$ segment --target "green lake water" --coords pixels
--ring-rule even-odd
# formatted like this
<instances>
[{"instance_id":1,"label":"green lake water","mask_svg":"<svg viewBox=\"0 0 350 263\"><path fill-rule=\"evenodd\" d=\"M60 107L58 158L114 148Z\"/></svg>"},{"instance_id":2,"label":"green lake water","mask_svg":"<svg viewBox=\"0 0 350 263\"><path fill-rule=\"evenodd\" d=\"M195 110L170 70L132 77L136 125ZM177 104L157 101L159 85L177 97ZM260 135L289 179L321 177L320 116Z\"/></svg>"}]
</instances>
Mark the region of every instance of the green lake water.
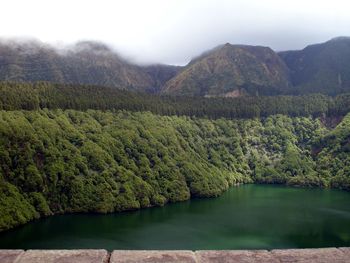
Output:
<instances>
[{"instance_id":1,"label":"green lake water","mask_svg":"<svg viewBox=\"0 0 350 263\"><path fill-rule=\"evenodd\" d=\"M131 212L109 214L105 215L88 214L60 215L38 220L12 230L0 234L0 248L21 248L25 249L34 248L56 249L61 248L69 249L76 248L135 249L256 249L350 246L350 192L334 190L304 189L264 185L245 185L231 188L220 197L211 199L199 199Z\"/></svg>"}]
</instances>

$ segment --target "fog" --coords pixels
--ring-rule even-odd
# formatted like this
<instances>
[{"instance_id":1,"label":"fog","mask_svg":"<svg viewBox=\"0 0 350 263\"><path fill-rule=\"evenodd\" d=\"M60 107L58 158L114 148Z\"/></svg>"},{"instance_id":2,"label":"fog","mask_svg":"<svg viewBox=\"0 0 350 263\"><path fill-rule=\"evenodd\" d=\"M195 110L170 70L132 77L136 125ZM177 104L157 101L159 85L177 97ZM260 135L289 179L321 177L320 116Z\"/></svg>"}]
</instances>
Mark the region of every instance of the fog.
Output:
<instances>
[{"instance_id":1,"label":"fog","mask_svg":"<svg viewBox=\"0 0 350 263\"><path fill-rule=\"evenodd\" d=\"M106 0L91 1L87 0L54 0L50 1L40 0L1 0L0 33L0 38L32 38L61 47L72 45L75 41L90 40L101 41L111 46L125 57L137 63L161 63L181 65L186 64L192 57L223 43L260 45L269 46L277 51L295 49L300 49L311 43L323 42L333 37L350 35L349 1L341 0L326 1L322 0L295 0L291 1L273 0L145 0L110 1Z\"/></svg>"}]
</instances>

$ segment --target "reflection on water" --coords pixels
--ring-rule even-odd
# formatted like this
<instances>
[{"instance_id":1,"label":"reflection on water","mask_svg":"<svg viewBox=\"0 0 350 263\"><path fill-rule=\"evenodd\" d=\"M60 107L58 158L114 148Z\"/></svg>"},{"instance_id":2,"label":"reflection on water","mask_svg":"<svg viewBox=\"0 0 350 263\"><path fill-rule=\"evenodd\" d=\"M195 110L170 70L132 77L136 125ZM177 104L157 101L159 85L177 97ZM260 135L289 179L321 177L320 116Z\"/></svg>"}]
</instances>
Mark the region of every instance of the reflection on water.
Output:
<instances>
[{"instance_id":1,"label":"reflection on water","mask_svg":"<svg viewBox=\"0 0 350 263\"><path fill-rule=\"evenodd\" d=\"M350 193L336 190L302 189L272 186L252 185L246 185L232 188L219 198L195 200L168 205L160 208L153 208L132 212L104 215L89 214L71 215L60 215L39 220L13 230L0 234L0 248L105 248L110 250L115 249L190 249L194 250L203 249L269 249L273 248L350 246Z\"/></svg>"}]
</instances>

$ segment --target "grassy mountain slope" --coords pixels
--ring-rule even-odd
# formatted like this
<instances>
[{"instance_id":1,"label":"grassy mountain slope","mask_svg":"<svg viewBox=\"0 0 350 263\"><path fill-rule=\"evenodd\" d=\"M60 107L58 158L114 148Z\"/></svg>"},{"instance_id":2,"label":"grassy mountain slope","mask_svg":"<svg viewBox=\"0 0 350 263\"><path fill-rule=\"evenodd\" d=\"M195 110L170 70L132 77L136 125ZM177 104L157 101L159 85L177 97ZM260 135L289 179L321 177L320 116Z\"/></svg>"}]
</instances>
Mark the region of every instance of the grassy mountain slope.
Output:
<instances>
[{"instance_id":1,"label":"grassy mountain slope","mask_svg":"<svg viewBox=\"0 0 350 263\"><path fill-rule=\"evenodd\" d=\"M199 96L218 96L233 97L240 96L244 94L257 95L273 95L281 93L281 90L286 89L289 85L288 71L282 60L270 48L226 44L206 53L192 61L176 76L168 81L165 86L164 92L168 94Z\"/></svg>"},{"instance_id":2,"label":"grassy mountain slope","mask_svg":"<svg viewBox=\"0 0 350 263\"><path fill-rule=\"evenodd\" d=\"M135 90L152 91L156 90L167 80L177 73L177 67L157 65L156 66L142 67L131 64L123 59L106 45L96 42L80 42L70 49L64 50L58 50L38 42L26 42L22 43L14 42L0 42L0 79L10 81L48 81L56 83L89 84Z\"/></svg>"},{"instance_id":3,"label":"grassy mountain slope","mask_svg":"<svg viewBox=\"0 0 350 263\"><path fill-rule=\"evenodd\" d=\"M280 57L284 60L290 70L292 82L295 87L293 93L298 94L313 93L317 92L332 95L350 91L350 38L344 37L340 37L321 44L311 45L300 51L288 51L279 53Z\"/></svg>"},{"instance_id":4,"label":"grassy mountain slope","mask_svg":"<svg viewBox=\"0 0 350 263\"><path fill-rule=\"evenodd\" d=\"M58 50L45 44L36 42L0 42L0 81L47 81L65 84L86 84L121 88L125 89L172 95L202 96L209 97L237 97L247 95L275 95L319 93L330 95L334 95L350 91L350 38L342 37L333 39L321 44L311 45L302 50L281 52L277 54L268 47L236 45L226 44L209 51L194 59L184 67L164 65L139 66L128 62L104 44L96 42L80 42L70 49Z\"/></svg>"}]
</instances>

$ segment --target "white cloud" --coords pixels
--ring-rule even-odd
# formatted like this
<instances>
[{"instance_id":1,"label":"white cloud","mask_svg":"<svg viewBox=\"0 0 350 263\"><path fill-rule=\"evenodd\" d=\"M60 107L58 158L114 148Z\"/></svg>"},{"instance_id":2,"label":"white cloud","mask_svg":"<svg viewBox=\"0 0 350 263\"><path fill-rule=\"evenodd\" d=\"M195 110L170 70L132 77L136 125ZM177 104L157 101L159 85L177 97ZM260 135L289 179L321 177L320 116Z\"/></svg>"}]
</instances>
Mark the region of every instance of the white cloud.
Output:
<instances>
[{"instance_id":1,"label":"white cloud","mask_svg":"<svg viewBox=\"0 0 350 263\"><path fill-rule=\"evenodd\" d=\"M335 0L331 1L319 0L291 0L287 1L279 0L144 0L59 0L1 0L0 31L0 37L34 37L46 42L55 43L70 43L84 39L100 40L112 45L123 54L139 62L185 63L193 56L204 50L208 49L224 42L266 45L278 50L301 48L307 44L326 40L339 35L350 35L350 17L348 13L350 6L349 2L345 0Z\"/></svg>"}]
</instances>

